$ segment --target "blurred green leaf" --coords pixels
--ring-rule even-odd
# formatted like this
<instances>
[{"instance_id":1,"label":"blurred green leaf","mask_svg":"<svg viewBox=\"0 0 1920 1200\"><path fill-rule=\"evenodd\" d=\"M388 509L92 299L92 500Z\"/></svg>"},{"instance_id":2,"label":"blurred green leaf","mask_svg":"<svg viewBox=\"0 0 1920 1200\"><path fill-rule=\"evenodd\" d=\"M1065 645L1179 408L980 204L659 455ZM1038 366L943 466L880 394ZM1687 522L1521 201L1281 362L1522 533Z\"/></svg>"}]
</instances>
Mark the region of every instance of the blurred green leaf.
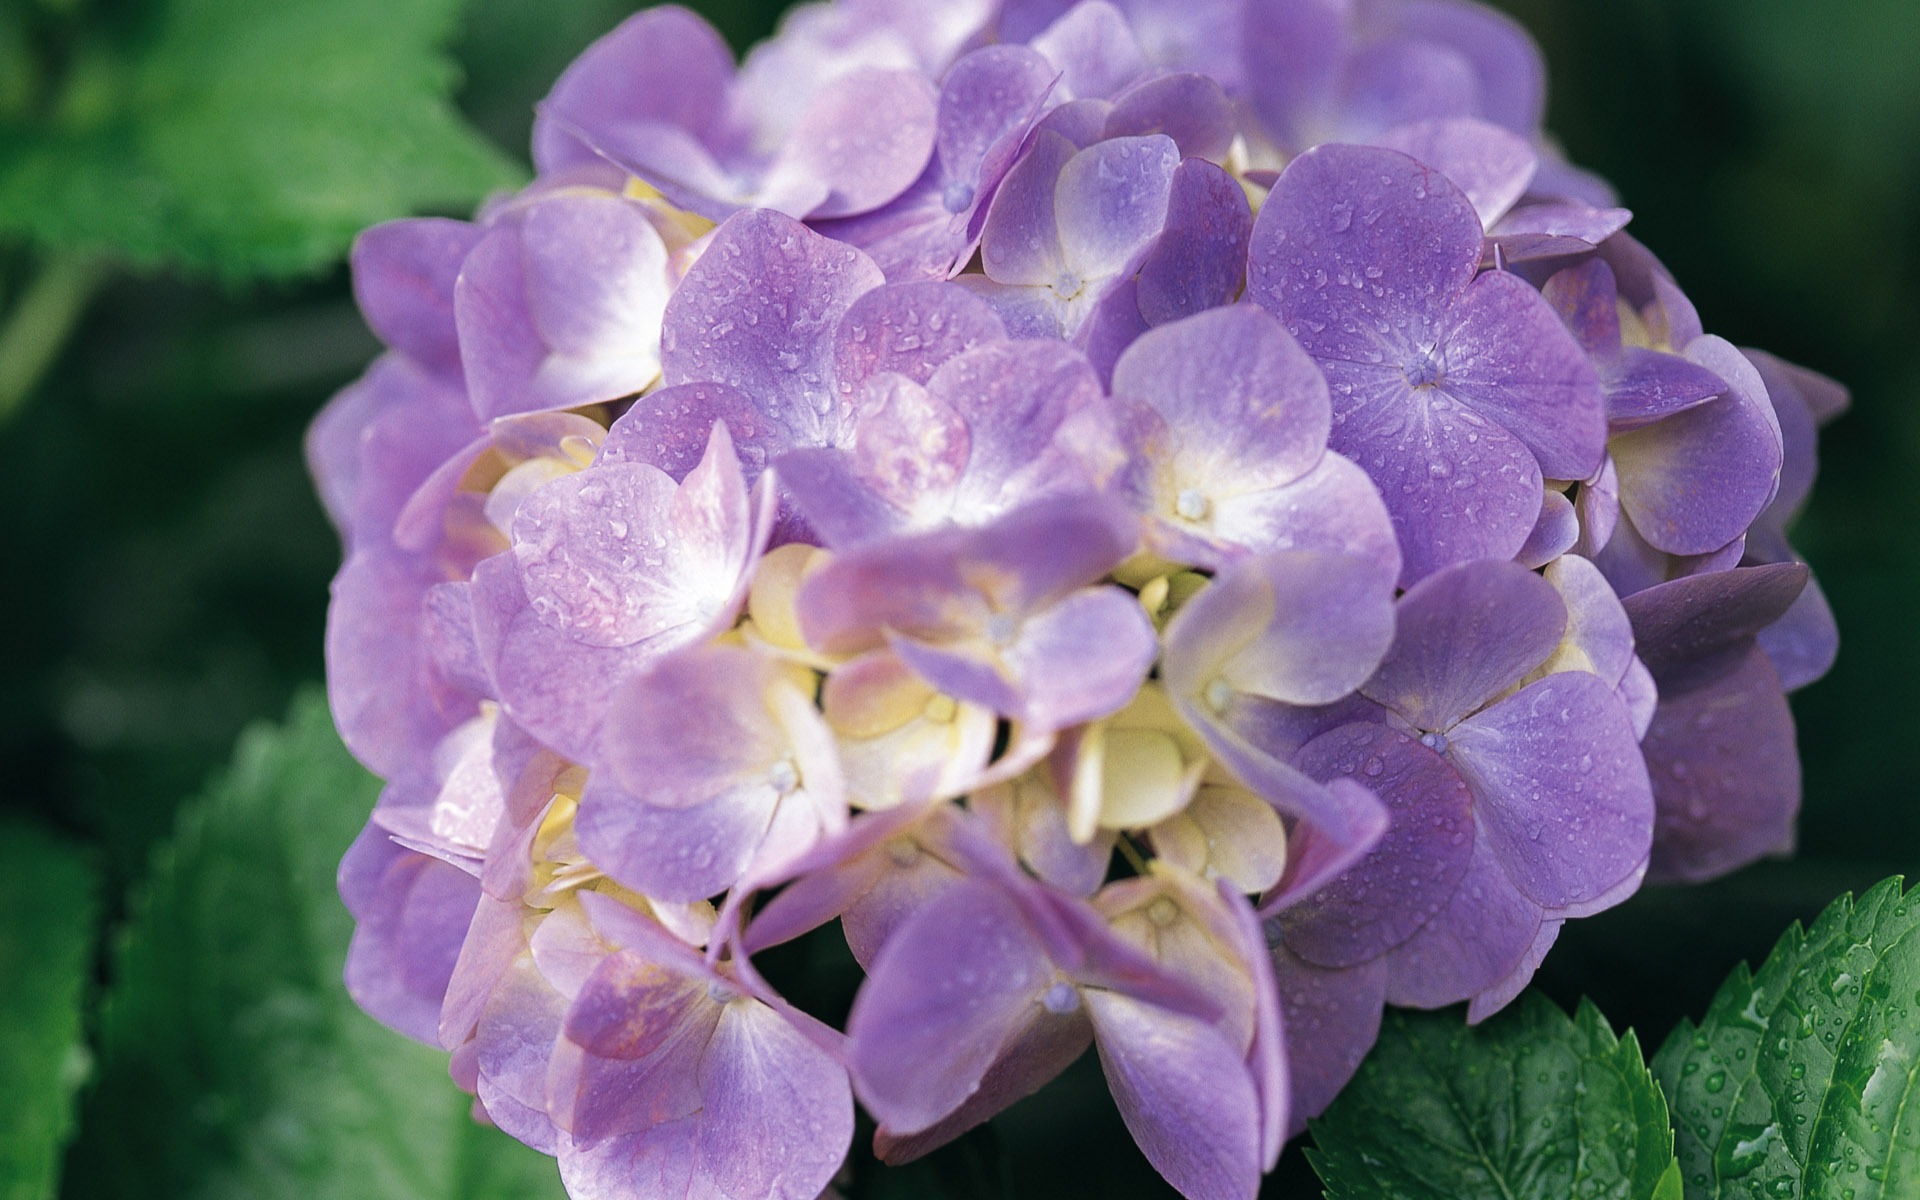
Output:
<instances>
[{"instance_id":1,"label":"blurred green leaf","mask_svg":"<svg viewBox=\"0 0 1920 1200\"><path fill-rule=\"evenodd\" d=\"M1654 1059L1654 1070L1671 1096L1687 1197L1804 1197L1808 1200L1875 1200L1920 1194L1920 904L1895 877L1876 885L1856 902L1850 894L1835 902L1806 930L1791 926L1756 974L1741 965L1721 989L1700 1025L1683 1021Z\"/></svg>"},{"instance_id":2,"label":"blurred green leaf","mask_svg":"<svg viewBox=\"0 0 1920 1200\"><path fill-rule=\"evenodd\" d=\"M335 868L374 800L378 785L341 748L322 700L309 693L281 729L256 728L243 737L229 775L185 811L172 841L158 853L152 878L121 943L101 1026L101 1078L89 1096L69 1174L69 1196L211 1198L301 1197L305 1200L531 1200L562 1195L553 1161L470 1119L468 1099L446 1077L446 1054L405 1041L358 1012L345 993L341 972L352 923L334 893Z\"/></svg>"},{"instance_id":3,"label":"blurred green leaf","mask_svg":"<svg viewBox=\"0 0 1920 1200\"><path fill-rule=\"evenodd\" d=\"M1433 1015L1389 1010L1377 1045L1325 1116L1312 1127L1317 1149L1307 1154L1332 1200L1455 1200L1462 1197L1501 1197L1510 1200L1668 1200L1678 1195L1665 1101L1646 1068L1633 1033L1617 1039L1596 1007L1584 1002L1573 1020L1537 993L1528 993L1519 1004L1475 1029L1464 1025L1457 1010Z\"/></svg>"},{"instance_id":4,"label":"blurred green leaf","mask_svg":"<svg viewBox=\"0 0 1920 1200\"><path fill-rule=\"evenodd\" d=\"M73 1097L87 1070L81 1013L93 962L97 914L96 880L78 851L31 825L0 820L0 911L8 915L0 931L0 1079L8 1082L0 1091L0 1200L42 1200L55 1194L61 1152L73 1129Z\"/></svg>"},{"instance_id":5,"label":"blurred green leaf","mask_svg":"<svg viewBox=\"0 0 1920 1200\"><path fill-rule=\"evenodd\" d=\"M167 0L144 14L138 28L119 39L85 42L63 79L59 103L47 122L0 127L0 232L24 235L48 250L108 253L140 265L164 264L216 273L229 279L309 272L338 258L361 227L424 208L468 207L490 188L512 184L515 171L463 122L448 99L458 72L439 49L451 31L461 0L302 0L293 4L249 0Z\"/></svg>"}]
</instances>

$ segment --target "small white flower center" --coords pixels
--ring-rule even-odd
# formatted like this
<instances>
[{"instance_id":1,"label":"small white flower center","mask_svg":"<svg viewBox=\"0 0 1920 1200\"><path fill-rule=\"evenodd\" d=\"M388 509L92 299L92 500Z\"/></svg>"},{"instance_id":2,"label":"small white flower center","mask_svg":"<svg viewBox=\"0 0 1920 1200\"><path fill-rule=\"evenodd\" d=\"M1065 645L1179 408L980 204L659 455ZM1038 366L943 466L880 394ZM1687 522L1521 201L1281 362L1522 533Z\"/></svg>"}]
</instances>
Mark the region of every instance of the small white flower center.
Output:
<instances>
[{"instance_id":1,"label":"small white flower center","mask_svg":"<svg viewBox=\"0 0 1920 1200\"><path fill-rule=\"evenodd\" d=\"M1429 732L1421 735L1419 739L1421 744L1439 754L1444 754L1448 748L1448 740L1444 734L1437 732Z\"/></svg>"},{"instance_id":2,"label":"small white flower center","mask_svg":"<svg viewBox=\"0 0 1920 1200\"><path fill-rule=\"evenodd\" d=\"M1175 501L1174 510L1177 516L1188 521L1199 521L1205 519L1211 512L1211 500L1199 489L1189 488L1179 491Z\"/></svg>"},{"instance_id":3,"label":"small white flower center","mask_svg":"<svg viewBox=\"0 0 1920 1200\"><path fill-rule=\"evenodd\" d=\"M1209 709L1216 713L1223 713L1233 698L1234 690L1223 678L1215 678L1206 687L1203 698Z\"/></svg>"},{"instance_id":4,"label":"small white flower center","mask_svg":"<svg viewBox=\"0 0 1920 1200\"><path fill-rule=\"evenodd\" d=\"M1042 997L1042 1006L1052 1013L1065 1014L1074 1011L1079 1005L1079 996L1076 988L1071 984L1063 980L1054 983Z\"/></svg>"},{"instance_id":5,"label":"small white flower center","mask_svg":"<svg viewBox=\"0 0 1920 1200\"><path fill-rule=\"evenodd\" d=\"M779 794L783 796L791 793L796 790L800 782L800 773L791 759L782 759L774 764L768 773L767 780L769 785Z\"/></svg>"},{"instance_id":6,"label":"small white flower center","mask_svg":"<svg viewBox=\"0 0 1920 1200\"><path fill-rule=\"evenodd\" d=\"M1013 614L997 613L988 619L985 625L985 633L987 638L993 645L1003 647L1009 645L1014 641L1019 629L1018 619Z\"/></svg>"}]
</instances>

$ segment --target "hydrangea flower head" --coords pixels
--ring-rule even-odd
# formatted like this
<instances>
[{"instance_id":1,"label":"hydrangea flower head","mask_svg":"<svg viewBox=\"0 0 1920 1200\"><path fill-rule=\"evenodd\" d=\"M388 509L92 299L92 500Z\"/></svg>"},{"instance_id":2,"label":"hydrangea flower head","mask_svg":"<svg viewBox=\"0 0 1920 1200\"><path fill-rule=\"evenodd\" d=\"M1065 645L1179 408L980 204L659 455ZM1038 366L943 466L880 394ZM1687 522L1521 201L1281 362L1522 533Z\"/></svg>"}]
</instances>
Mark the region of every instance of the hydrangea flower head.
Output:
<instances>
[{"instance_id":1,"label":"hydrangea flower head","mask_svg":"<svg viewBox=\"0 0 1920 1200\"><path fill-rule=\"evenodd\" d=\"M347 984L368 1012L444 1050L485 1118L555 1157L573 1196L813 1200L836 1180L863 1105L886 1163L922 1156L1044 1086L1090 1047L1146 1160L1192 1200L1244 1199L1367 1053L1387 1004L1496 1012L1526 986L1564 924L1622 902L1646 879L1703 880L1791 846L1799 786L1786 691L1820 676L1836 648L1831 613L1786 536L1812 482L1817 428L1846 404L1832 380L1714 336L1600 181L1563 161L1539 129L1545 76L1525 33L1470 0L835 1L804 6L737 68L716 33L683 8L643 11L584 52L537 110L534 183L465 221L407 220L367 231L355 251L356 296L388 352L314 424L309 457L347 549L327 631L331 696L343 737L389 784L339 878L357 925ZM793 938L844 938L865 974L839 1030L792 1005L755 963Z\"/></svg>"}]
</instances>

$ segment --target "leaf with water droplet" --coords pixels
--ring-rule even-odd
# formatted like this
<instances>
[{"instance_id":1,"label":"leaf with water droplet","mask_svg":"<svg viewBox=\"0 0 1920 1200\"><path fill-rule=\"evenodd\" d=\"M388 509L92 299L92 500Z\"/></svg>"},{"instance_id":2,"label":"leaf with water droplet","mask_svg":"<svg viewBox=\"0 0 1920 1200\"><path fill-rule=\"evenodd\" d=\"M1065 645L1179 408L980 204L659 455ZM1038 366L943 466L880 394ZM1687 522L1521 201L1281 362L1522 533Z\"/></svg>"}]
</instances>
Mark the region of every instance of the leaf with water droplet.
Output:
<instances>
[{"instance_id":1,"label":"leaf with water droplet","mask_svg":"<svg viewBox=\"0 0 1920 1200\"><path fill-rule=\"evenodd\" d=\"M1326 1185L1327 1200L1453 1200L1460 1197L1500 1196L1518 1200L1681 1200L1682 1190L1665 1103L1631 1033L1617 1039L1597 1009L1585 1002L1572 1020L1535 992L1479 1027L1467 1027L1458 1012L1387 1014L1376 1050L1313 1131L1316 1147L1308 1157Z\"/></svg>"},{"instance_id":2,"label":"leaf with water droplet","mask_svg":"<svg viewBox=\"0 0 1920 1200\"><path fill-rule=\"evenodd\" d=\"M1902 880L1896 878L1834 903L1807 929L1790 927L1757 973L1740 966L1722 987L1697 1028L1690 1021L1675 1030L1652 1064L1673 1106L1688 1200L1792 1195L1811 1200L1889 1200L1920 1195L1920 1015L1886 1001L1920 986L1920 914L1902 900Z\"/></svg>"}]
</instances>

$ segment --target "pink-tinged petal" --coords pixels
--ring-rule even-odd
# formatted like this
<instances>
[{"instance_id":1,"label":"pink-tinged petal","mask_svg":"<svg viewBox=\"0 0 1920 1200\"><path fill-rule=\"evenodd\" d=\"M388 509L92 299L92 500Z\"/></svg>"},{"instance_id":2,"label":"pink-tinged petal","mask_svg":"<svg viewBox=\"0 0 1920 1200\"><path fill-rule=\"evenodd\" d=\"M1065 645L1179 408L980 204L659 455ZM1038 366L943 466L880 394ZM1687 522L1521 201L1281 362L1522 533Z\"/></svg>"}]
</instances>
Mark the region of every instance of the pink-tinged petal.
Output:
<instances>
[{"instance_id":1,"label":"pink-tinged petal","mask_svg":"<svg viewBox=\"0 0 1920 1200\"><path fill-rule=\"evenodd\" d=\"M424 616L424 597L432 576L431 565L388 551L372 549L350 556L332 583L326 635L328 702L341 736L356 758L375 771L390 777L411 769L443 735L474 714L477 698L447 680L427 653L419 633Z\"/></svg>"},{"instance_id":2,"label":"pink-tinged petal","mask_svg":"<svg viewBox=\"0 0 1920 1200\"><path fill-rule=\"evenodd\" d=\"M1192 1200L1251 1200L1258 1190L1262 1161L1258 1098L1240 1051L1216 1029L1197 1020L1170 1013L1125 995L1091 990L1084 993L1105 1075L1124 1122L1150 1163L1179 1191Z\"/></svg>"},{"instance_id":3,"label":"pink-tinged petal","mask_svg":"<svg viewBox=\"0 0 1920 1200\"><path fill-rule=\"evenodd\" d=\"M488 1100L509 1099L514 1106L544 1115L547 1105L547 1081L555 1045L560 1036L570 1001L542 975L530 955L522 953L510 964L488 996L474 1031L477 1070L488 1085Z\"/></svg>"},{"instance_id":4,"label":"pink-tinged petal","mask_svg":"<svg viewBox=\"0 0 1920 1200\"><path fill-rule=\"evenodd\" d=\"M858 250L832 242L775 211L755 210L736 214L721 225L666 307L663 338L663 376L666 383L718 382L731 386L758 401L767 420L786 429L796 445L834 444L847 418L848 397L836 394L831 376L832 331L857 298L884 282L878 268Z\"/></svg>"},{"instance_id":5,"label":"pink-tinged petal","mask_svg":"<svg viewBox=\"0 0 1920 1200\"><path fill-rule=\"evenodd\" d=\"M1442 732L1515 684L1553 652L1567 627L1567 609L1551 585L1515 563L1483 561L1456 565L1421 582L1404 595L1397 606L1395 640L1379 670L1361 689L1365 695L1396 711L1421 730Z\"/></svg>"},{"instance_id":6,"label":"pink-tinged petal","mask_svg":"<svg viewBox=\"0 0 1920 1200\"><path fill-rule=\"evenodd\" d=\"M981 524L1038 495L1067 490L1097 490L1105 446L1085 443L1084 435L1097 429L1106 404L1099 381L1083 355L1057 342L1022 341L986 345L950 360L933 376L928 390L968 425L968 455L954 498L957 519L970 524Z\"/></svg>"},{"instance_id":7,"label":"pink-tinged petal","mask_svg":"<svg viewBox=\"0 0 1920 1200\"><path fill-rule=\"evenodd\" d=\"M1272 946L1270 954L1286 1033L1287 1066L1291 1100L1286 1136L1298 1135L1310 1119L1321 1114L1350 1079L1377 1038L1384 1009L1388 972L1386 959L1375 959L1351 968L1333 969L1318 967L1294 955L1283 942Z\"/></svg>"},{"instance_id":8,"label":"pink-tinged petal","mask_svg":"<svg viewBox=\"0 0 1920 1200\"><path fill-rule=\"evenodd\" d=\"M659 1125L699 1112L702 1101L697 1077L701 1056L720 1015L701 980L650 961L642 953L628 949L606 956L569 1007L549 1077L550 1103L557 1123L583 1148L634 1131Z\"/></svg>"},{"instance_id":9,"label":"pink-tinged petal","mask_svg":"<svg viewBox=\"0 0 1920 1200\"><path fill-rule=\"evenodd\" d=\"M1291 161L1256 217L1249 250L1248 298L1277 315L1314 358L1368 364L1399 360L1408 350L1436 343L1445 306L1472 280L1480 258L1483 229L1468 198L1438 173L1397 152L1378 147L1322 145Z\"/></svg>"},{"instance_id":10,"label":"pink-tinged petal","mask_svg":"<svg viewBox=\"0 0 1920 1200\"><path fill-rule=\"evenodd\" d=\"M1365 858L1279 915L1289 948L1304 959L1324 967L1349 967L1376 957L1405 941L1448 906L1466 871L1473 844L1473 800L1465 782L1433 751L1385 725L1357 723L1326 733L1303 748L1295 760L1301 768L1322 781L1345 776L1383 799L1392 817L1387 832Z\"/></svg>"},{"instance_id":11,"label":"pink-tinged petal","mask_svg":"<svg viewBox=\"0 0 1920 1200\"><path fill-rule=\"evenodd\" d=\"M889 845L881 854L885 858L871 886L847 905L842 915L842 927L849 949L864 969L871 970L879 953L905 921L947 889L967 879L961 871L913 840Z\"/></svg>"},{"instance_id":12,"label":"pink-tinged petal","mask_svg":"<svg viewBox=\"0 0 1920 1200\"><path fill-rule=\"evenodd\" d=\"M1023 157L1010 169L994 197L983 228L981 251L983 269L992 281L1005 285L1044 286L1053 284L1067 270L1055 216L1055 189L1061 172L1078 148L1063 135L1044 129L1036 133Z\"/></svg>"},{"instance_id":13,"label":"pink-tinged petal","mask_svg":"<svg viewBox=\"0 0 1920 1200\"><path fill-rule=\"evenodd\" d=\"M1270 1171L1277 1162L1294 1116L1288 1080L1290 1070L1283 1013L1273 961L1268 949L1261 921L1249 901L1227 880L1217 883L1221 900L1232 916L1234 936L1230 944L1251 973L1255 986L1255 1033L1247 1058L1259 1103L1262 1171Z\"/></svg>"},{"instance_id":14,"label":"pink-tinged petal","mask_svg":"<svg viewBox=\"0 0 1920 1200\"><path fill-rule=\"evenodd\" d=\"M1072 895L1089 896L1100 887L1107 873L1117 835L1103 830L1086 843L1074 842L1068 830L1065 805L1043 772L1033 772L971 795L968 810L982 818L996 839L1013 851L1038 878Z\"/></svg>"},{"instance_id":15,"label":"pink-tinged petal","mask_svg":"<svg viewBox=\"0 0 1920 1200\"><path fill-rule=\"evenodd\" d=\"M807 1200L818 1196L840 1167L853 1134L853 1105L846 1069L769 1006L745 997L726 1004L698 1068L702 1108L697 1141L703 1168L725 1195Z\"/></svg>"},{"instance_id":16,"label":"pink-tinged petal","mask_svg":"<svg viewBox=\"0 0 1920 1200\"><path fill-rule=\"evenodd\" d=\"M1174 172L1179 164L1179 151L1170 138L1161 135L1107 139L1075 155L1060 170L1056 186L1055 213L1059 240L1066 268L1082 281L1111 278L1127 268L1164 228Z\"/></svg>"},{"instance_id":17,"label":"pink-tinged petal","mask_svg":"<svg viewBox=\"0 0 1920 1200\"><path fill-rule=\"evenodd\" d=\"M355 240L351 256L355 300L377 337L430 371L458 378L461 360L454 314L454 288L462 261L486 233L482 227L469 222L437 218L417 218L386 222L363 231Z\"/></svg>"},{"instance_id":18,"label":"pink-tinged petal","mask_svg":"<svg viewBox=\"0 0 1920 1200\"><path fill-rule=\"evenodd\" d=\"M799 778L792 747L774 707L775 690L789 688L780 663L751 649L709 644L668 656L619 692L602 735L602 752L593 760L611 771L617 783L652 806L685 810L722 796L757 797L770 810L779 795L779 781L794 787L813 784Z\"/></svg>"},{"instance_id":19,"label":"pink-tinged petal","mask_svg":"<svg viewBox=\"0 0 1920 1200\"><path fill-rule=\"evenodd\" d=\"M1138 276L1137 307L1147 324L1159 326L1211 308L1232 303L1242 289L1253 217L1246 191L1223 169L1206 159L1185 158L1174 173L1165 228L1143 261Z\"/></svg>"},{"instance_id":20,"label":"pink-tinged petal","mask_svg":"<svg viewBox=\"0 0 1920 1200\"><path fill-rule=\"evenodd\" d=\"M1437 385L1521 440L1534 455L1544 476L1557 479L1583 479L1599 469L1606 446L1606 406L1592 361L1568 333L1542 295L1509 272L1488 272L1473 281L1449 311L1440 338L1441 374Z\"/></svg>"},{"instance_id":21,"label":"pink-tinged petal","mask_svg":"<svg viewBox=\"0 0 1920 1200\"><path fill-rule=\"evenodd\" d=\"M1227 157L1235 131L1231 103L1218 82L1202 74L1180 73L1144 80L1121 95L1109 115L1104 133L1109 138L1162 134L1172 138L1183 161L1197 159L1210 165Z\"/></svg>"},{"instance_id":22,"label":"pink-tinged petal","mask_svg":"<svg viewBox=\"0 0 1920 1200\"><path fill-rule=\"evenodd\" d=\"M924 387L940 366L967 350L1004 339L1004 328L990 307L964 289L945 282L917 282L885 286L863 294L852 303L834 333L834 369L841 386L856 388L864 381L884 373L899 374Z\"/></svg>"},{"instance_id":23,"label":"pink-tinged petal","mask_svg":"<svg viewBox=\"0 0 1920 1200\"><path fill-rule=\"evenodd\" d=\"M841 217L873 210L902 193L917 179L933 152L936 129L937 97L930 82L905 71L859 70L828 83L811 101L785 139L763 185L763 203L789 188L819 182L829 189L819 201L786 207L792 216Z\"/></svg>"},{"instance_id":24,"label":"pink-tinged petal","mask_svg":"<svg viewBox=\"0 0 1920 1200\"><path fill-rule=\"evenodd\" d=\"M1395 637L1390 580L1366 559L1307 551L1284 551L1245 558L1229 567L1180 609L1166 631L1165 677L1175 695L1196 699L1218 710L1233 693L1256 695L1296 705L1327 704L1351 692L1371 675ZM1230 689L1226 697L1216 694L1218 682Z\"/></svg>"},{"instance_id":25,"label":"pink-tinged petal","mask_svg":"<svg viewBox=\"0 0 1920 1200\"><path fill-rule=\"evenodd\" d=\"M1563 493L1549 489L1545 492L1540 515L1533 530L1515 556L1515 561L1531 570L1547 565L1572 549L1579 538L1579 520L1573 504Z\"/></svg>"},{"instance_id":26,"label":"pink-tinged petal","mask_svg":"<svg viewBox=\"0 0 1920 1200\"><path fill-rule=\"evenodd\" d=\"M590 130L609 150L621 153L625 134L658 126L677 127L700 141L717 135L729 111L728 92L734 74L733 55L715 29L690 11L677 6L664 6L637 13L584 51L560 77L540 107L534 138L534 158L543 173L580 160L580 152L567 133L567 128Z\"/></svg>"},{"instance_id":27,"label":"pink-tinged petal","mask_svg":"<svg viewBox=\"0 0 1920 1200\"><path fill-rule=\"evenodd\" d=\"M1007 169L1020 139L1016 136L1035 118L1059 73L1039 52L1025 45L1002 44L980 47L957 60L941 84L936 151L948 193L943 196L942 210L957 218L971 210Z\"/></svg>"},{"instance_id":28,"label":"pink-tinged petal","mask_svg":"<svg viewBox=\"0 0 1920 1200\"><path fill-rule=\"evenodd\" d=\"M689 383L655 390L637 400L608 430L595 464L643 464L655 467L680 480L699 463L708 446L716 423L726 426L745 477L751 481L797 441L793 429L769 416L762 404L739 390L720 383Z\"/></svg>"},{"instance_id":29,"label":"pink-tinged petal","mask_svg":"<svg viewBox=\"0 0 1920 1200\"><path fill-rule=\"evenodd\" d=\"M1800 767L1794 747L1794 723L1778 677L1764 653L1751 648L1733 669L1702 685L1663 695L1643 745L1653 782L1657 813L1650 878L1657 882L1695 882L1713 878L1763 857L1792 849L1800 800Z\"/></svg>"},{"instance_id":30,"label":"pink-tinged petal","mask_svg":"<svg viewBox=\"0 0 1920 1200\"><path fill-rule=\"evenodd\" d=\"M1374 140L1374 144L1397 150L1440 172L1461 189L1478 214L1484 226L1490 228L1523 196L1534 174L1537 160L1529 142L1514 132L1475 118L1466 117L1420 121L1394 128Z\"/></svg>"},{"instance_id":31,"label":"pink-tinged petal","mask_svg":"<svg viewBox=\"0 0 1920 1200\"><path fill-rule=\"evenodd\" d=\"M1733 349L1718 338L1699 339L1689 350L1731 383L1729 394L1612 438L1611 451L1620 473L1621 503L1640 534L1657 549L1676 555L1706 554L1744 533L1774 496L1783 459L1779 426L1757 375Z\"/></svg>"},{"instance_id":32,"label":"pink-tinged petal","mask_svg":"<svg viewBox=\"0 0 1920 1200\"><path fill-rule=\"evenodd\" d=\"M1329 446L1361 466L1376 486L1390 513L1404 558L1400 581L1408 586L1449 565L1483 558L1512 559L1524 544L1538 518L1543 478L1535 456L1520 440L1492 420L1438 388L1411 388L1398 371L1332 361L1323 363L1335 402L1335 423Z\"/></svg>"},{"instance_id":33,"label":"pink-tinged petal","mask_svg":"<svg viewBox=\"0 0 1920 1200\"><path fill-rule=\"evenodd\" d=\"M634 1196L670 1197L674 1200L734 1200L698 1170L697 1115L649 1126L642 1132L612 1136L585 1146L562 1134L557 1152L561 1181L571 1200L629 1200Z\"/></svg>"},{"instance_id":34,"label":"pink-tinged petal","mask_svg":"<svg viewBox=\"0 0 1920 1200\"><path fill-rule=\"evenodd\" d=\"M554 480L528 498L515 516L515 558L532 613L560 632L590 646L623 647L692 623L705 623L667 572L668 540L673 534L669 515L676 484L666 473L646 465L616 464Z\"/></svg>"},{"instance_id":35,"label":"pink-tinged petal","mask_svg":"<svg viewBox=\"0 0 1920 1200\"><path fill-rule=\"evenodd\" d=\"M979 1088L986 1072L1031 1016L1054 977L1054 968L1017 905L1003 890L990 884L970 882L948 889L902 923L884 946L853 1005L848 1024L854 1085L864 1104L889 1129L899 1133L918 1133L949 1115Z\"/></svg>"},{"instance_id":36,"label":"pink-tinged petal","mask_svg":"<svg viewBox=\"0 0 1920 1200\"><path fill-rule=\"evenodd\" d=\"M1476 838L1467 870L1446 911L1426 923L1419 932L1384 956L1388 969L1386 1000L1392 1004L1422 1008L1437 1008L1467 1000L1508 977L1532 947L1543 919L1540 907L1522 894L1511 882L1484 834Z\"/></svg>"},{"instance_id":37,"label":"pink-tinged petal","mask_svg":"<svg viewBox=\"0 0 1920 1200\"><path fill-rule=\"evenodd\" d=\"M1564 908L1596 897L1639 869L1650 847L1655 814L1651 788L1627 710L1610 685L1585 672L1564 672L1546 677L1474 715L1450 731L1448 755L1474 789L1477 814L1487 839L1518 889L1545 908Z\"/></svg>"},{"instance_id":38,"label":"pink-tinged petal","mask_svg":"<svg viewBox=\"0 0 1920 1200\"><path fill-rule=\"evenodd\" d=\"M1801 593L1809 576L1803 563L1781 563L1685 577L1636 592L1623 600L1637 643L1637 653L1662 686L1686 687L1697 674L1711 674L1744 656L1745 641L1780 618Z\"/></svg>"},{"instance_id":39,"label":"pink-tinged petal","mask_svg":"<svg viewBox=\"0 0 1920 1200\"><path fill-rule=\"evenodd\" d=\"M1126 350L1114 367L1112 393L1153 407L1166 421L1167 452L1183 475L1222 477L1223 486L1287 483L1309 469L1321 458L1332 421L1325 382L1311 359L1272 317L1254 306L1237 305L1209 310L1146 332Z\"/></svg>"},{"instance_id":40,"label":"pink-tinged petal","mask_svg":"<svg viewBox=\"0 0 1920 1200\"><path fill-rule=\"evenodd\" d=\"M473 914L452 973L438 1019L438 1044L451 1050L468 1041L497 983L527 949L522 904L518 895L507 901L483 894Z\"/></svg>"}]
</instances>

